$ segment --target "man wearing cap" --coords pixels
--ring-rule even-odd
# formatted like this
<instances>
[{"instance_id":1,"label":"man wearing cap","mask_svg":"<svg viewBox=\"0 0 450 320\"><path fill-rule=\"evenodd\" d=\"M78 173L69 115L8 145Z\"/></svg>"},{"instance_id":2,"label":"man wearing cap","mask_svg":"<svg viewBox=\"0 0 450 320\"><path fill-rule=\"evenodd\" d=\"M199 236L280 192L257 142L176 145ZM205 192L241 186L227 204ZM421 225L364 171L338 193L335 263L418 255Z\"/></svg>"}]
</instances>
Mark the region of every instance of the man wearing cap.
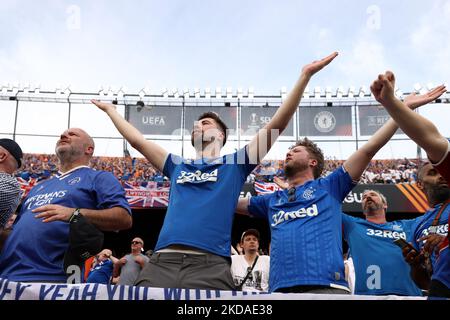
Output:
<instances>
[{"instance_id":1,"label":"man wearing cap","mask_svg":"<svg viewBox=\"0 0 450 320\"><path fill-rule=\"evenodd\" d=\"M84 130L76 128L70 128L63 132L56 144L55 151L59 161L59 174L38 184L32 189L24 200L11 233L6 242L0 257L0 278L6 278L12 281L35 282L66 282L68 269L63 268L65 255L74 261L85 259L101 250L101 239L95 230L112 231L130 228L132 223L130 210L123 188L115 177L109 172L93 170L88 166L94 151L94 141ZM85 243L86 239L92 239L93 243Z\"/></svg>"},{"instance_id":2,"label":"man wearing cap","mask_svg":"<svg viewBox=\"0 0 450 320\"><path fill-rule=\"evenodd\" d=\"M19 145L13 140L4 138L6 139L0 139L0 231L2 231L9 219L15 211L19 203L21 192L20 186L13 174L17 169L21 167L21 162L23 155L22 151Z\"/></svg>"},{"instance_id":3,"label":"man wearing cap","mask_svg":"<svg viewBox=\"0 0 450 320\"><path fill-rule=\"evenodd\" d=\"M269 279L270 257L265 255L260 256L258 255L260 236L259 230L254 229L247 229L242 235L240 243L243 249L244 253L243 255L232 255L231 271L236 287L244 291L263 291L267 292L268 290Z\"/></svg>"}]
</instances>

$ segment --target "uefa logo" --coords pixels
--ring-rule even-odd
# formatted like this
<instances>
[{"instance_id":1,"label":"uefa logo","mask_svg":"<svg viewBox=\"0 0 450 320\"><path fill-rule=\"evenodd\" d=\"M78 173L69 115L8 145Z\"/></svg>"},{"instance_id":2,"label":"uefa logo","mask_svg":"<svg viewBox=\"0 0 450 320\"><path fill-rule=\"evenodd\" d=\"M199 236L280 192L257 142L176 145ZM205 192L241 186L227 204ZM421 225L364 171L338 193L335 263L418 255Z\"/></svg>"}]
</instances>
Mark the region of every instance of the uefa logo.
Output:
<instances>
[{"instance_id":1,"label":"uefa logo","mask_svg":"<svg viewBox=\"0 0 450 320\"><path fill-rule=\"evenodd\" d=\"M330 132L335 128L336 124L336 120L334 115L330 112L326 111L322 111L315 115L314 119L314 123L315 127L319 132L326 133Z\"/></svg>"}]
</instances>

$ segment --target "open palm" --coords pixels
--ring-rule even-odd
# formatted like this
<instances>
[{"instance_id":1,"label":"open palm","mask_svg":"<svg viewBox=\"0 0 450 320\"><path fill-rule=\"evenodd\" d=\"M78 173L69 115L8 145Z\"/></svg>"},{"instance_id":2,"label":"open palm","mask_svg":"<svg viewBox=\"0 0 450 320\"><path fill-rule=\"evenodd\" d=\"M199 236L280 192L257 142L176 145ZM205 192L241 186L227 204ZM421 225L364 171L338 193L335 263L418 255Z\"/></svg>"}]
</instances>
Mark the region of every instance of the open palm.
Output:
<instances>
[{"instance_id":1,"label":"open palm","mask_svg":"<svg viewBox=\"0 0 450 320\"><path fill-rule=\"evenodd\" d=\"M445 85L441 85L437 87L422 95L418 95L415 93L411 94L406 97L404 101L407 105L409 108L414 109L427 104L435 100L447 91Z\"/></svg>"},{"instance_id":2,"label":"open palm","mask_svg":"<svg viewBox=\"0 0 450 320\"><path fill-rule=\"evenodd\" d=\"M330 63L338 54L336 51L328 56L320 60L315 61L303 67L302 72L303 73L309 76L313 75L322 69Z\"/></svg>"}]
</instances>

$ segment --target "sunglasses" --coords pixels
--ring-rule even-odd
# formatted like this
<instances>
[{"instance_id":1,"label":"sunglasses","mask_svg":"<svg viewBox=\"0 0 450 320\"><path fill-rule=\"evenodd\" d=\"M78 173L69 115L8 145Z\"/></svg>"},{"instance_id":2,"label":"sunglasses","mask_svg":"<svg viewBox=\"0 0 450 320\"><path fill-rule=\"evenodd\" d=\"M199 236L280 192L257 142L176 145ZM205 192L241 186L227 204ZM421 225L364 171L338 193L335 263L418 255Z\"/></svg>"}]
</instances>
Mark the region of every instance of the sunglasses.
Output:
<instances>
[{"instance_id":1,"label":"sunglasses","mask_svg":"<svg viewBox=\"0 0 450 320\"><path fill-rule=\"evenodd\" d=\"M135 244L142 244L142 242L137 241L133 241L130 243L134 245Z\"/></svg>"},{"instance_id":2,"label":"sunglasses","mask_svg":"<svg viewBox=\"0 0 450 320\"><path fill-rule=\"evenodd\" d=\"M295 187L291 187L288 191L288 202L291 202L296 201L296 191Z\"/></svg>"}]
</instances>

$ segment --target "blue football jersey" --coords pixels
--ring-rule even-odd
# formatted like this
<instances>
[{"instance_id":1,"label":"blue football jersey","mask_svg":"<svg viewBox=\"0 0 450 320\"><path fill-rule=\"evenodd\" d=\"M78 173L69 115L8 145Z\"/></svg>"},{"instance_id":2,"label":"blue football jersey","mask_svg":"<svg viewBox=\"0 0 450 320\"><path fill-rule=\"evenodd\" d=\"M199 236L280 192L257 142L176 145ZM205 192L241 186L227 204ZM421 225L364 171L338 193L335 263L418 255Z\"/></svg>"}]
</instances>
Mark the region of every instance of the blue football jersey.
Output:
<instances>
[{"instance_id":1,"label":"blue football jersey","mask_svg":"<svg viewBox=\"0 0 450 320\"><path fill-rule=\"evenodd\" d=\"M114 268L113 262L109 259L108 259L98 263L89 273L86 283L92 283L109 284L113 271L113 266Z\"/></svg>"},{"instance_id":2,"label":"blue football jersey","mask_svg":"<svg viewBox=\"0 0 450 320\"><path fill-rule=\"evenodd\" d=\"M410 241L412 234L412 228L416 219L406 220L401 220L379 224L373 223L361 218L357 218L344 214L343 217L343 224L344 238L347 242L349 246L350 254L353 260L355 271L355 294L368 295L384 295L393 294L397 295L422 296L421 290L415 284L410 275L410 267L404 260L401 249L392 241L401 238Z\"/></svg>"},{"instance_id":3,"label":"blue football jersey","mask_svg":"<svg viewBox=\"0 0 450 320\"><path fill-rule=\"evenodd\" d=\"M442 213L436 226L432 225L434 219L438 213L442 206L442 203L429 210L425 212L425 214L417 219L415 224L412 242L416 249L421 250L424 245L424 241L418 240L423 237L432 233L437 233L441 235L447 236L448 232L448 224L450 209L450 205L447 206ZM436 255L434 252L431 256L431 260L433 268L435 268Z\"/></svg>"},{"instance_id":4,"label":"blue football jersey","mask_svg":"<svg viewBox=\"0 0 450 320\"><path fill-rule=\"evenodd\" d=\"M235 153L214 159L186 160L170 153L164 165L164 174L170 178L171 185L168 208L155 250L161 249L173 244L181 244L204 250L221 256L230 257L231 253L231 230L238 199L243 185L249 173L255 168L256 164L250 164L245 147Z\"/></svg>"},{"instance_id":5,"label":"blue football jersey","mask_svg":"<svg viewBox=\"0 0 450 320\"><path fill-rule=\"evenodd\" d=\"M271 253L269 289L272 293L278 289L301 285L321 285L339 288L348 289L348 285L345 279L342 246L342 215L341 206L343 200L355 184L344 168L340 167L326 177L309 181L296 188L296 200L289 202L288 190L279 191L265 196L252 197L248 209L251 215L268 219L271 230Z\"/></svg>"},{"instance_id":6,"label":"blue football jersey","mask_svg":"<svg viewBox=\"0 0 450 320\"><path fill-rule=\"evenodd\" d=\"M440 247L439 254L436 260L435 266L433 272L432 279L438 280L445 285L450 289L450 255L449 242L449 238L447 237L444 242Z\"/></svg>"},{"instance_id":7,"label":"blue football jersey","mask_svg":"<svg viewBox=\"0 0 450 320\"><path fill-rule=\"evenodd\" d=\"M35 218L36 213L31 211L46 204L56 204L68 207L100 210L115 207L122 207L132 214L125 196L125 191L116 178L109 172L93 170L87 167L81 167L63 175L54 177L37 184L30 192L24 200L12 231L6 242L0 257L0 277L15 281L58 281L65 282L67 277L63 269L63 256L68 247L69 229L69 223L61 221L45 223L40 219Z\"/></svg>"}]
</instances>

